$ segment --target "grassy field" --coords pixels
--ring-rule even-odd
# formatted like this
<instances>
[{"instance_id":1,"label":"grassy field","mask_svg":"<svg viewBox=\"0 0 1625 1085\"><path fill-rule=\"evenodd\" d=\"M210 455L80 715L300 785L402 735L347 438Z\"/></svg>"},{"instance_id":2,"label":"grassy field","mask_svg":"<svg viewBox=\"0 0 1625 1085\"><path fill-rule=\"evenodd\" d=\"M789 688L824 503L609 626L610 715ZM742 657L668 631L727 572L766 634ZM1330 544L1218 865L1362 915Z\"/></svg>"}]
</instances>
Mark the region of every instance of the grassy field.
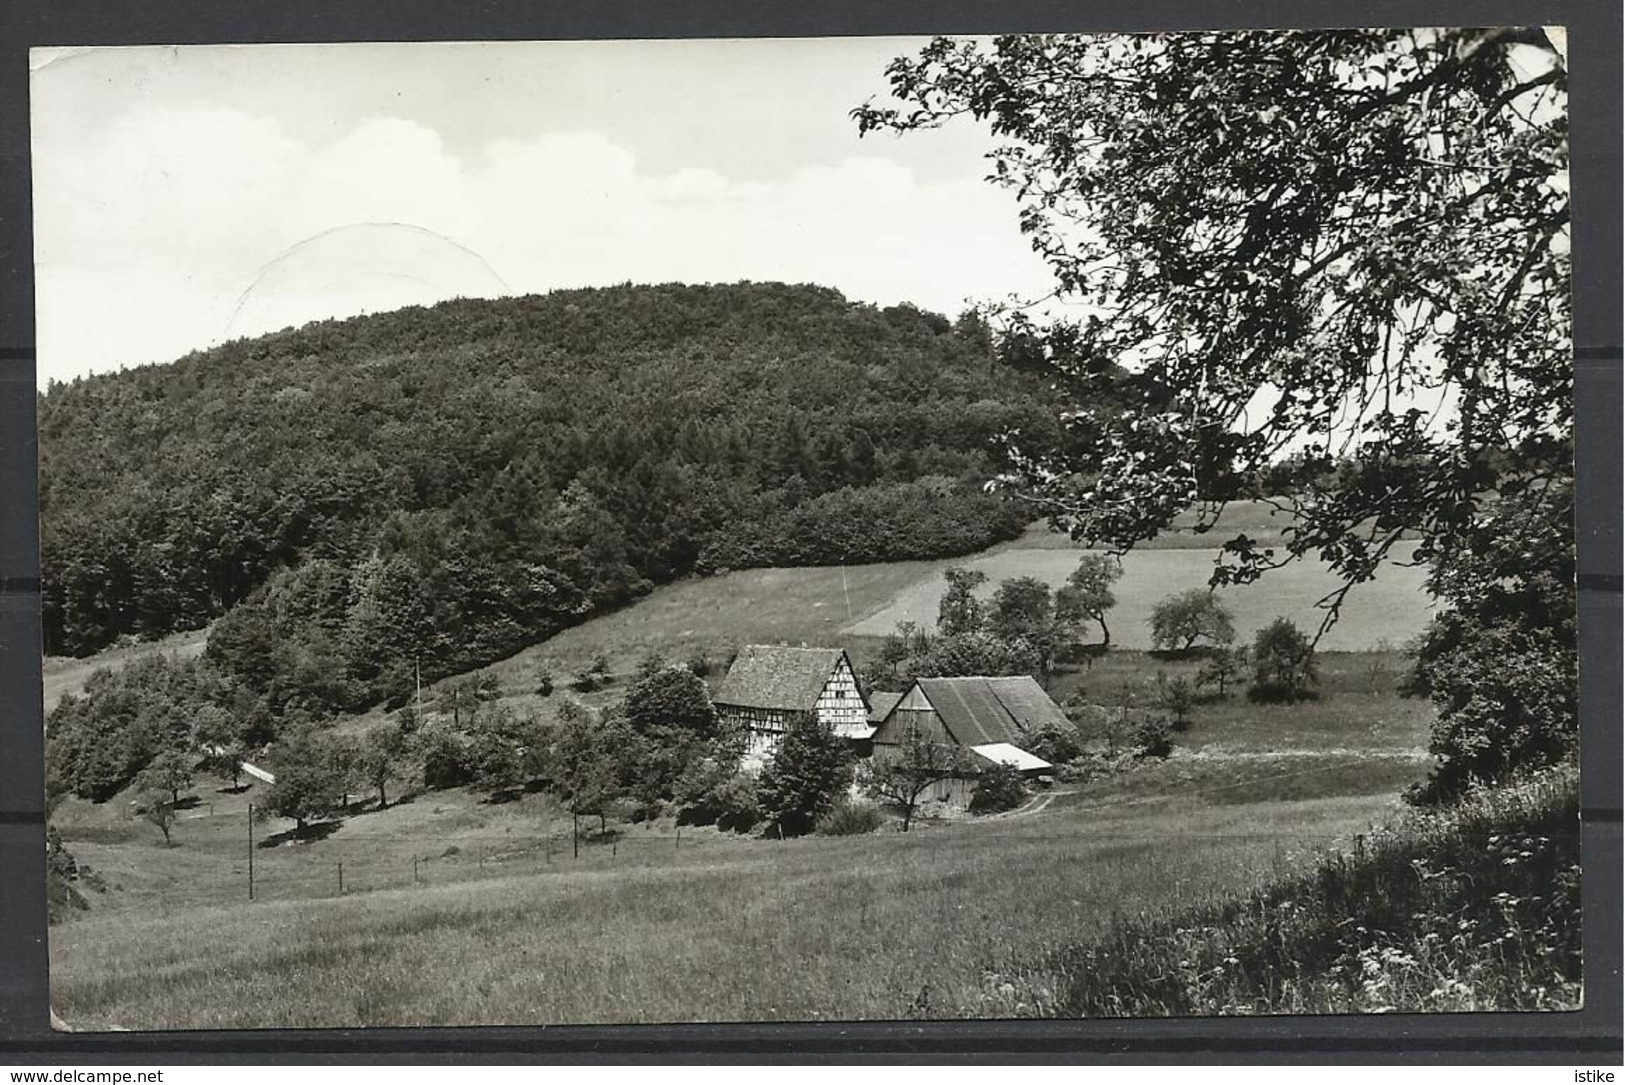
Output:
<instances>
[{"instance_id":1,"label":"grassy field","mask_svg":"<svg viewBox=\"0 0 1625 1085\"><path fill-rule=\"evenodd\" d=\"M749 569L662 586L629 607L595 618L474 673L495 676L506 700L521 708L539 706L534 693L540 673L547 671L561 684L603 652L615 674L629 674L650 651L679 662L702 654L718 665L745 643L839 644L862 659L903 619L934 626L945 567L968 563L989 573L988 593L1001 578L1030 575L1060 584L1083 552L1064 536L1036 523L1020 538L966 558L837 567ZM1150 647L1146 622L1152 606L1168 593L1206 583L1216 541L1242 530L1263 542L1280 541L1280 528L1267 505L1241 501L1229 507L1213 533L1194 535L1188 514L1172 530L1125 558L1125 575L1115 588L1119 603L1109 616L1116 644L1126 648ZM1419 571L1394 565L1350 596L1343 618L1321 644L1326 651L1362 651L1399 646L1420 630L1430 614ZM1252 586L1225 591L1243 637L1278 614L1293 616L1308 628L1320 619L1312 604L1333 584L1323 568L1291 566ZM49 657L44 662L46 712L66 693L78 693L91 673L158 651L190 658L203 652L207 631L198 629L151 642L117 647L84 659ZM346 721L346 727L367 727L384 717L381 710ZM589 703L620 695L614 687Z\"/></svg>"},{"instance_id":2,"label":"grassy field","mask_svg":"<svg viewBox=\"0 0 1625 1085\"><path fill-rule=\"evenodd\" d=\"M1371 680L1381 660L1356 654L1326 659L1326 699L1281 711L1234 699L1200 705L1170 760L1124 775L1044 793L1011 816L926 822L917 833L777 841L659 823L591 832L574 858L570 820L545 793L495 804L463 791L427 792L379 812L366 802L321 840L292 842L287 821L256 826L256 901L247 901L248 807L260 787L231 792L219 780L201 784L168 849L153 827L131 820L126 796L100 806L70 800L54 819L74 853L107 887L87 894L92 908L52 930L54 1008L73 1027L194 1027L953 1017L1040 1011L1011 1001L1000 977L1027 973L1057 947L1104 935L1127 917L1148 921L1218 904L1300 871L1397 812L1397 791L1425 773L1426 708ZM1149 684L1158 670L1189 665L1124 651L1060 681Z\"/></svg>"},{"instance_id":3,"label":"grassy field","mask_svg":"<svg viewBox=\"0 0 1625 1085\"><path fill-rule=\"evenodd\" d=\"M1104 933L1058 949L1048 959L1006 979L1009 1003L1032 1006L1045 1016L1149 1016L1218 1014L1573 1010L1581 1005L1579 797L1575 767L1566 764L1515 784L1476 794L1456 809L1412 812L1392 827L1361 839L1352 853L1325 856L1311 869L1226 902L1163 918L1127 917Z\"/></svg>"},{"instance_id":4,"label":"grassy field","mask_svg":"<svg viewBox=\"0 0 1625 1085\"><path fill-rule=\"evenodd\" d=\"M290 821L254 825L255 901L248 901L249 807L263 787L199 781L167 848L156 828L133 819L128 795L100 805L70 799L52 820L85 868L89 908L52 930L53 1005L72 1028L174 1028L969 1017L1046 1012L1005 978L1035 975L1061 946L1088 944L1131 921L1152 924L1243 897L1307 870L1398 811L1398 792L1425 774L1429 705L1395 695L1402 657L1389 650L1323 653L1321 699L1289 707L1252 705L1238 695L1198 704L1171 757L1124 775L1057 787L1007 816L926 820L917 832L780 841L657 823L590 825L575 855L569 818L545 792L498 804L461 790L416 793L383 809L359 795L350 815L310 840L293 840ZM880 617L915 604L949 561L846 568L753 570L673 584L488 668L512 706L551 712L570 676L603 652L617 681L582 698L598 704L621 696L636 661L653 651L675 661L706 654L716 666L744 642L842 644L863 660L891 625ZM1151 697L1158 679L1193 674L1199 663L1126 648L1054 677L1052 695L1107 706ZM1013 575L1075 563L1066 541L1038 530L975 559ZM50 661L58 696L91 671L141 650L197 651L200 633L81 661ZM1182 571L1151 578L1157 596L1205 578L1206 550L1179 544L1143 555ZM1354 623L1361 645L1401 640L1420 615ZM1148 586L1125 577L1113 628L1122 644ZM1279 588L1257 587L1259 612L1276 613ZM547 702L535 690L544 669L561 687ZM357 730L383 717L378 711L337 723Z\"/></svg>"},{"instance_id":5,"label":"grassy field","mask_svg":"<svg viewBox=\"0 0 1625 1085\"><path fill-rule=\"evenodd\" d=\"M1390 562L1372 582L1358 586L1347 596L1338 621L1320 643L1325 651L1359 651L1400 644L1419 633L1431 614L1430 601L1423 589L1423 570ZM1115 645L1130 648L1151 648L1149 621L1153 606L1171 593L1207 584L1217 552L1212 549L1172 547L1132 551L1122 558L1123 575L1113 589L1119 603L1107 614ZM1238 636L1245 640L1277 616L1286 615L1311 633L1318 628L1324 614L1314 604L1341 583L1322 563L1305 559L1270 573L1252 585L1219 589L1219 596L1233 612ZM966 560L963 564L989 576L980 594L989 597L1000 580L1017 577L1036 577L1056 587L1065 583L1083 551L1053 536L1034 540L1045 545L1015 545ZM845 627L844 633L882 637L903 620L932 628L945 586L938 571L905 587L888 605ZM1397 544L1397 556L1408 561L1414 543Z\"/></svg>"},{"instance_id":6,"label":"grassy field","mask_svg":"<svg viewBox=\"0 0 1625 1085\"><path fill-rule=\"evenodd\" d=\"M52 932L53 998L57 1013L74 1028L144 1028L950 1017L983 1016L999 997L988 979L1126 914L1153 916L1218 900L1288 872L1389 812L1388 795L1193 808L1177 798L1153 808L1079 809L862 837L772 841L686 831L679 849L670 828L628 829L614 850L596 843L579 859L515 855L481 869L467 852L428 865L420 887L398 874L394 888L336 891L336 845L365 821L392 819L396 811L353 819L326 842L267 849L262 899L190 899L204 882L217 885L243 823L206 828L183 824L175 849L75 847L102 874L129 902L103 905ZM385 831L363 844L359 833L348 842L375 867L406 859L407 834ZM442 795L475 834L492 835L473 804ZM504 820L539 816L534 811L501 813Z\"/></svg>"}]
</instances>

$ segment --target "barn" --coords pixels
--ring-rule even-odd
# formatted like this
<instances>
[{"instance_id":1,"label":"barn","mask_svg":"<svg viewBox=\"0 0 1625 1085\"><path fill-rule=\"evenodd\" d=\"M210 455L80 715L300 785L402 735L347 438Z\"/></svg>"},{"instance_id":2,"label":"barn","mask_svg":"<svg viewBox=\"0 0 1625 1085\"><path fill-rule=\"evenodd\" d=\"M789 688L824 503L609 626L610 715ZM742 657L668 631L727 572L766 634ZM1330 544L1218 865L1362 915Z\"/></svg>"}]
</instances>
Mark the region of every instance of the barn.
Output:
<instances>
[{"instance_id":1,"label":"barn","mask_svg":"<svg viewBox=\"0 0 1625 1085\"><path fill-rule=\"evenodd\" d=\"M1010 763L1027 778L1048 772L1052 766L1023 748L1030 734L1048 725L1066 726L1068 721L1061 710L1031 676L918 678L874 725L873 756L877 761L900 756L900 747L916 729L926 740L964 746L978 763ZM940 783L931 797L960 805L968 803L975 779L969 776Z\"/></svg>"},{"instance_id":2,"label":"barn","mask_svg":"<svg viewBox=\"0 0 1625 1085\"><path fill-rule=\"evenodd\" d=\"M850 659L843 649L749 645L740 652L712 699L722 723L743 729L748 737L743 763L748 768L757 768L776 751L793 717L811 713L832 726L836 733L864 747L874 730L869 721L870 707L859 688Z\"/></svg>"}]
</instances>

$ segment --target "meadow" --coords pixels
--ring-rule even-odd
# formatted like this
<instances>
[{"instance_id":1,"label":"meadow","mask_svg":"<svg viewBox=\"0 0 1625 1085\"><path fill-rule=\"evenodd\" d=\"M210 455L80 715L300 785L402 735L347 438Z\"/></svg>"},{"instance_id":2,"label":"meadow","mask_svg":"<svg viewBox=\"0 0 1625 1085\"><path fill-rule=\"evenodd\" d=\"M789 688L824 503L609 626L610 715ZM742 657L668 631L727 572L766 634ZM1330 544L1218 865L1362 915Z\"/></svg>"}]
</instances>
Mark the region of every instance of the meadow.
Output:
<instances>
[{"instance_id":1,"label":"meadow","mask_svg":"<svg viewBox=\"0 0 1625 1085\"><path fill-rule=\"evenodd\" d=\"M754 839L701 830L626 828L613 846L597 840L572 860L565 831L548 861L535 846L551 815L543 799L527 798L528 809L487 812L469 796L433 795L384 813L352 818L327 841L263 849L259 900L246 901L241 816L182 823L173 849L148 838L119 845L70 844L110 885L86 914L53 929L53 1008L73 1028L182 1028L434 1024L862 1019L984 1016L1000 996L993 978L1126 915L1159 916L1218 900L1289 873L1392 811L1392 793L1220 806L1172 796L1154 806L1059 810L854 838ZM528 842L528 850L477 860L475 840ZM451 815L422 837L407 828L431 802ZM333 870L343 854L359 883L339 896ZM438 855L412 884L408 851Z\"/></svg>"},{"instance_id":2,"label":"meadow","mask_svg":"<svg viewBox=\"0 0 1625 1085\"><path fill-rule=\"evenodd\" d=\"M1029 974L1058 947L1106 935L1128 919L1155 922L1251 893L1307 870L1399 813L1398 791L1425 775L1426 703L1398 699L1387 676L1398 658L1359 652L1325 657L1322 699L1284 710L1234 697L1198 705L1171 758L1122 775L1055 787L1006 816L925 820L916 832L780 841L702 828L586 821L577 857L570 818L542 791L500 803L460 789L412 794L383 810L359 795L352 814L313 840L296 841L284 820L254 825L255 898L248 901L248 809L263 787L201 780L168 848L153 827L132 819L126 795L101 805L69 799L53 819L68 845L105 889L87 893L91 908L52 930L54 1009L74 1028L133 1028L961 1017L1046 1012L1037 1001L1011 1000L1004 977ZM1124 650L1057 682L1147 688L1156 675L1195 664Z\"/></svg>"},{"instance_id":3,"label":"meadow","mask_svg":"<svg viewBox=\"0 0 1625 1085\"><path fill-rule=\"evenodd\" d=\"M927 818L916 832L782 841L658 822L584 822L578 845L569 816L543 791L500 802L462 790L393 792L387 809L358 794L348 816L304 840L275 818L253 825L254 900L248 900L249 810L264 785L200 778L166 848L156 828L134 819L128 794L101 805L68 799L52 820L89 876L88 906L51 932L53 1007L75 1029L933 1018L1039 1014L1053 1009L1008 977L1032 977L1060 947L1089 943L1133 922L1154 924L1258 892L1311 870L1400 812L1399 791L1426 775L1430 706L1395 693L1404 658L1392 648L1371 649L1404 629L1391 620L1362 649L1322 654L1320 698L1293 706L1253 705L1238 695L1199 702L1171 757L1118 776L1055 786L1008 815ZM848 631L910 604L950 561L747 571L665 585L631 607L596 618L487 668L511 706L549 711L574 673L603 653L617 680L580 698L596 704L621 696L636 661L653 652L678 661L703 654L718 668L737 645L758 641L844 645L863 661L880 639ZM1051 694L1107 706L1153 696L1158 681L1193 675L1200 661L1125 648L1053 676ZM974 560L1017 574L1076 562L1069 542L1037 529ZM1182 545L1144 552L1148 562L1177 558L1188 582L1156 582L1159 595L1205 580L1206 550ZM1113 641L1128 642L1142 582L1124 577ZM69 690L91 661L57 669L53 690ZM384 717L379 709L338 723L359 730ZM544 672L559 684L549 700L535 688ZM196 635L151 649L192 651Z\"/></svg>"},{"instance_id":4,"label":"meadow","mask_svg":"<svg viewBox=\"0 0 1625 1085\"><path fill-rule=\"evenodd\" d=\"M1359 651L1387 644L1399 645L1419 633L1431 615L1431 601L1424 591L1424 569L1404 564L1415 544L1402 542L1395 547L1398 560L1388 563L1373 581L1357 586L1344 601L1339 618L1319 643L1328 651ZM1206 586L1218 550L1182 545L1134 550L1121 558L1123 576L1112 588L1119 602L1108 614L1114 647L1152 648L1149 623L1152 608L1166 596L1191 587ZM1237 635L1245 641L1277 616L1286 616L1311 633L1319 627L1325 612L1315 604L1342 583L1317 559L1302 559L1269 573L1252 585L1218 588L1218 596L1233 613ZM1001 548L962 562L967 568L985 573L989 580L978 593L987 598L1002 579L1033 576L1055 587L1062 586L1085 551L1052 536L1044 544ZM845 627L844 634L883 636L905 620L926 628L933 626L945 586L939 573L910 583L887 606Z\"/></svg>"}]
</instances>

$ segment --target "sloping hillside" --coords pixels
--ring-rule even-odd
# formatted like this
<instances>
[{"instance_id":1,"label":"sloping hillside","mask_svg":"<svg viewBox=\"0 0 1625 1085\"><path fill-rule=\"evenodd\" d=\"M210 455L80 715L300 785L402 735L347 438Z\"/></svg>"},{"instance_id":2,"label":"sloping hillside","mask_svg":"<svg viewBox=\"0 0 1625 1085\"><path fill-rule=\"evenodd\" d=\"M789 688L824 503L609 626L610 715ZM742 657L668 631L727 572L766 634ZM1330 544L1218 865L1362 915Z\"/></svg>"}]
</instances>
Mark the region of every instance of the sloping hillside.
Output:
<instances>
[{"instance_id":1,"label":"sloping hillside","mask_svg":"<svg viewBox=\"0 0 1625 1085\"><path fill-rule=\"evenodd\" d=\"M465 301L304 327L191 355L174 363L54 385L40 400L46 651L81 656L128 634L158 636L228 615L211 633L210 655L280 710L296 701L327 712L402 694L416 665L432 678L490 661L673 579L707 569L903 560L969 552L1020 532L1022 516L979 491L997 434L1014 425L1038 434L1055 430L1042 385L993 365L986 327L901 307L879 310L822 288L743 284L732 286L629 286L490 301Z\"/></svg>"}]
</instances>

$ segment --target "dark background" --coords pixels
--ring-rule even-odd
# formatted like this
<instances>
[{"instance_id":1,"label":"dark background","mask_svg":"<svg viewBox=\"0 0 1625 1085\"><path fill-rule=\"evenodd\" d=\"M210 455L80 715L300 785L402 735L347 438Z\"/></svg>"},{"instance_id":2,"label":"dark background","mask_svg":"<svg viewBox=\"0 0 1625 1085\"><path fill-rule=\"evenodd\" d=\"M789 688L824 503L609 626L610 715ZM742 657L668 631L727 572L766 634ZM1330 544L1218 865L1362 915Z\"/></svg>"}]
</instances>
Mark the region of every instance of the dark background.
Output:
<instances>
[{"instance_id":1,"label":"dark background","mask_svg":"<svg viewBox=\"0 0 1625 1085\"><path fill-rule=\"evenodd\" d=\"M823 1060L954 1061L1315 1062L1621 1062L1621 213L1621 14L1619 0L1272 0L1113 0L1085 5L1051 0L778 4L696 0L666 5L597 0L539 4L508 0L328 0L144 0L6 0L0 8L0 980L0 1057L8 1061L134 1062L484 1060ZM802 36L1392 25L1524 25L1561 24L1569 28L1577 422L1586 1009L1575 1013L1357 1017L756 1025L55 1034L48 1023L39 604L35 475L35 386L27 51L30 46L429 40Z\"/></svg>"}]
</instances>

